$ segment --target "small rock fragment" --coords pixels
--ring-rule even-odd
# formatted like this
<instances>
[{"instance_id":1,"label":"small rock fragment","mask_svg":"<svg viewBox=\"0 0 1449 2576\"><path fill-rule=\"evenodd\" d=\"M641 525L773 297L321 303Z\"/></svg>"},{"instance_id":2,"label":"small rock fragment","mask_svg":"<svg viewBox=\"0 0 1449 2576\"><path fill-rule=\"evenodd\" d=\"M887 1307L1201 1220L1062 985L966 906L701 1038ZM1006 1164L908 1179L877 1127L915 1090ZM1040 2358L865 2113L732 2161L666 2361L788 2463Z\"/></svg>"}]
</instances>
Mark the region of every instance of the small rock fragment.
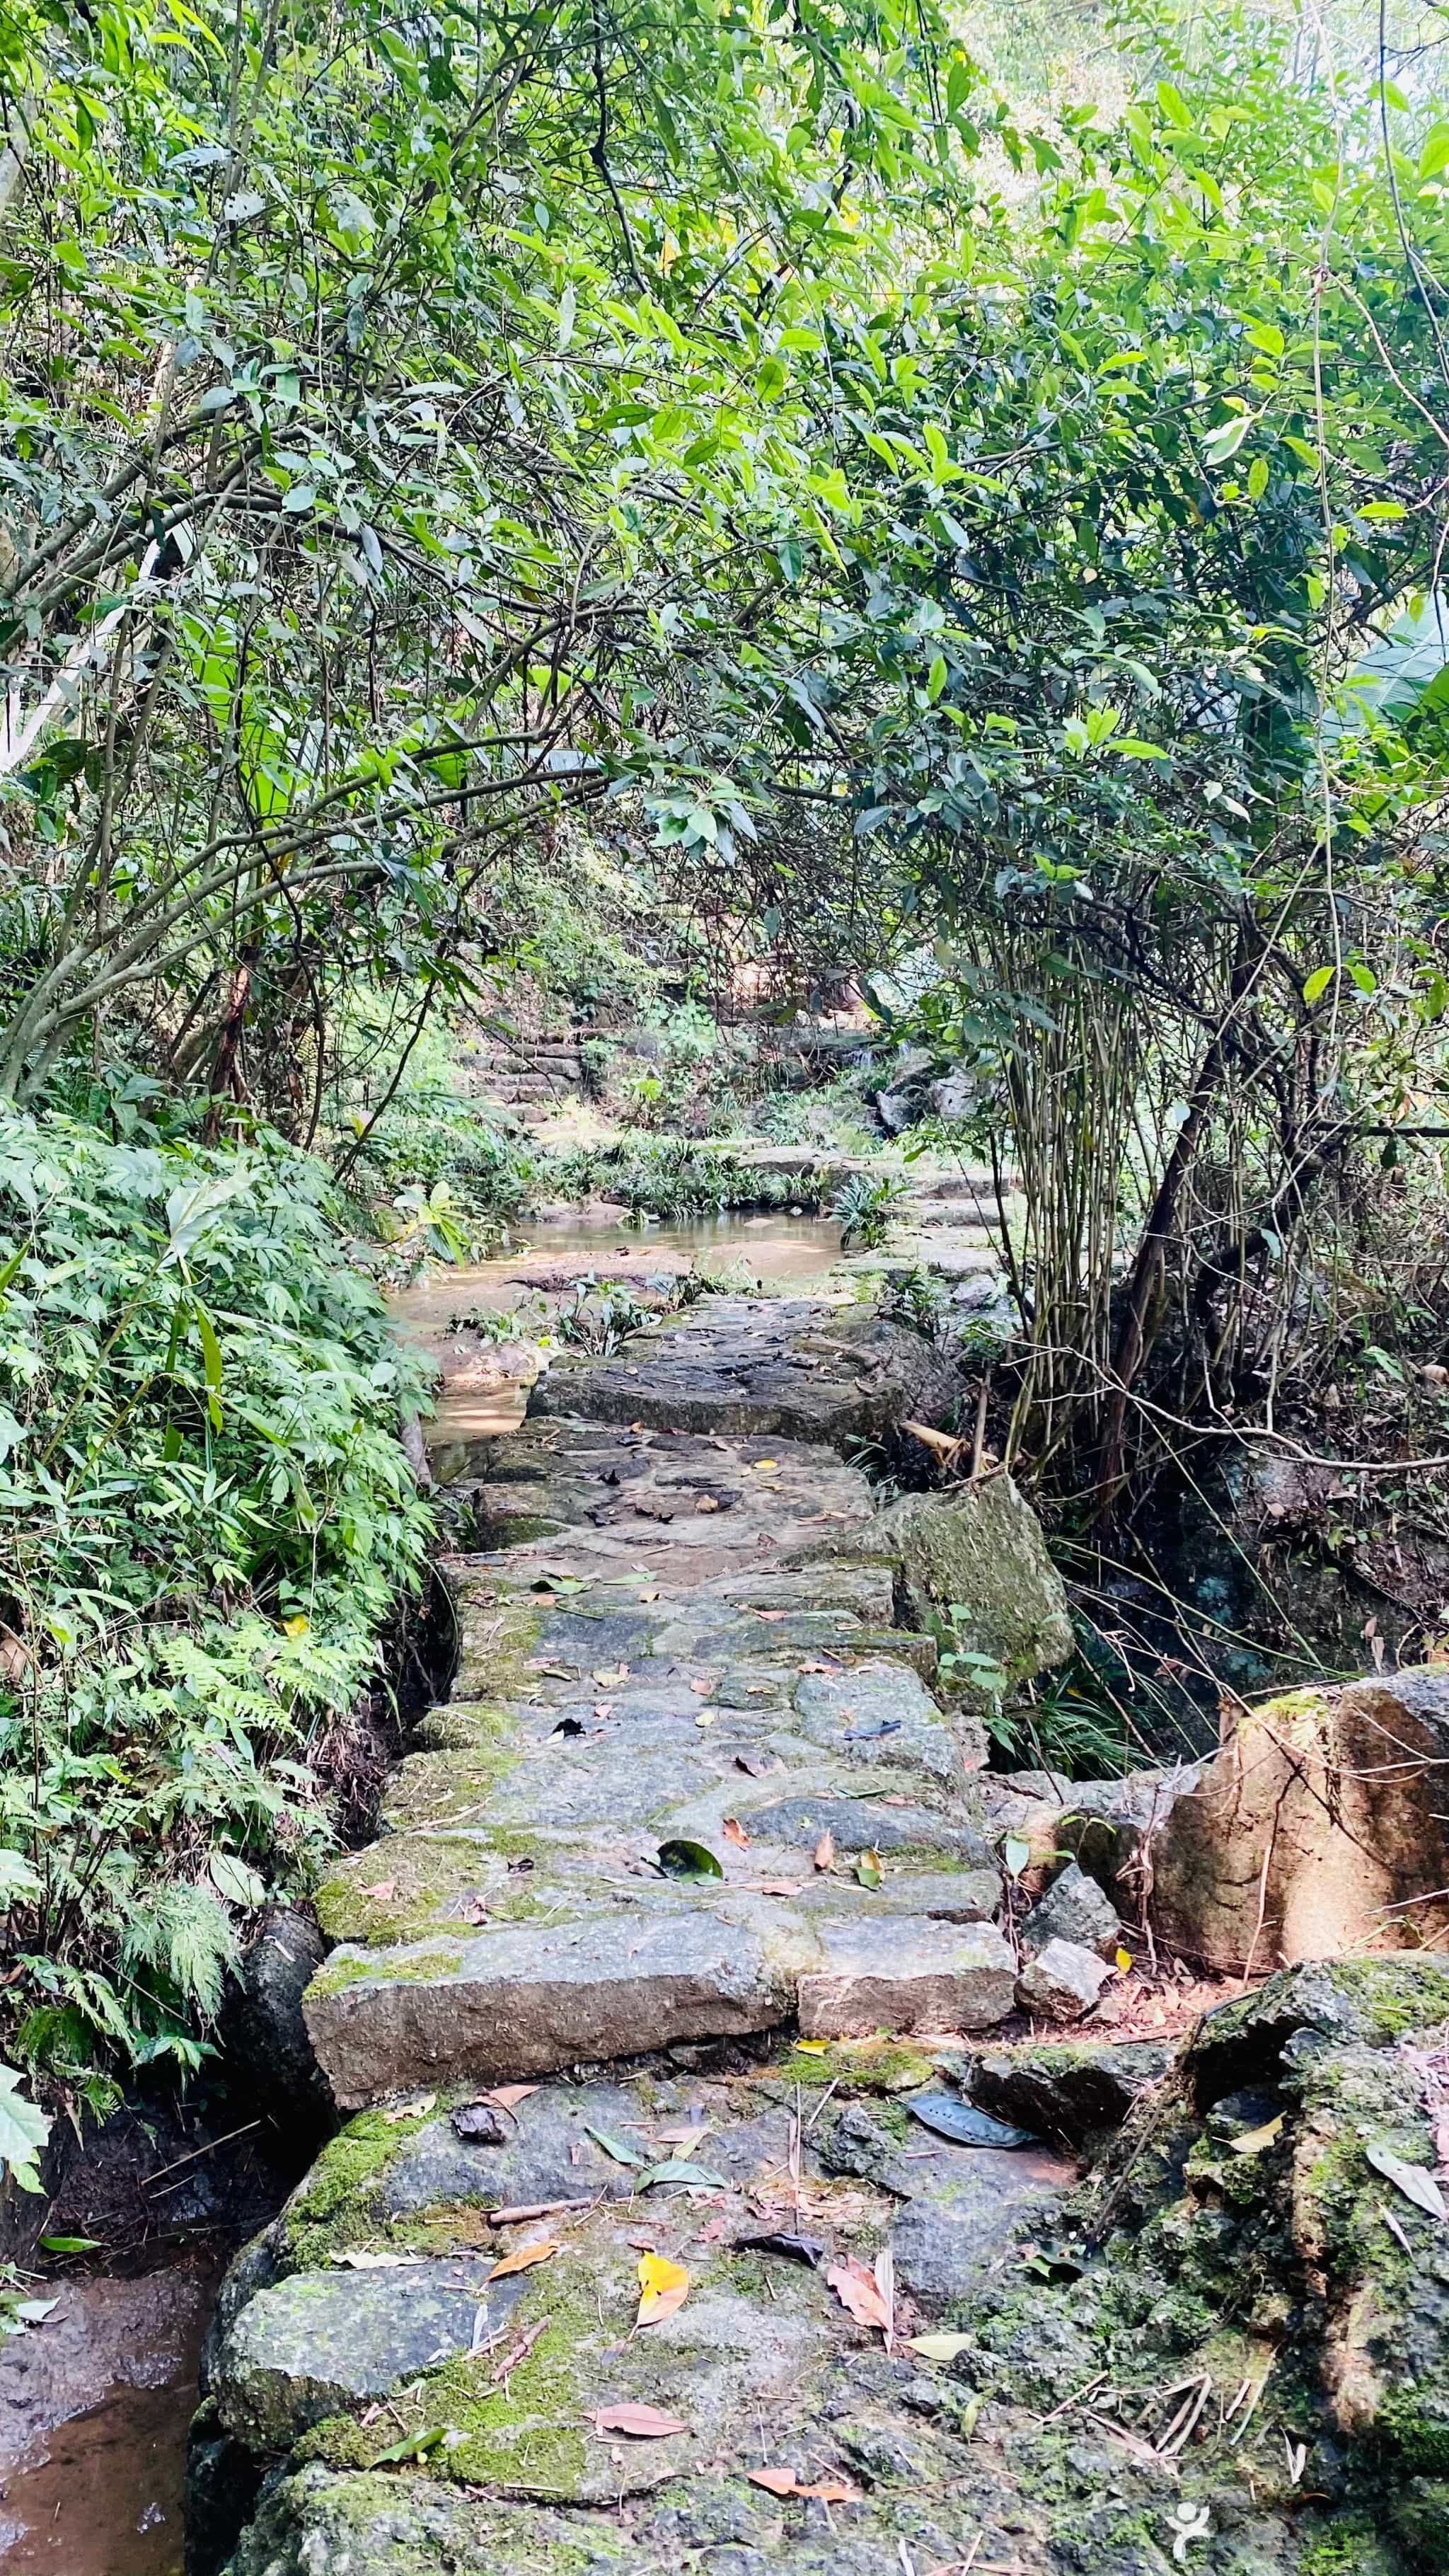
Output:
<instances>
[{"instance_id":1,"label":"small rock fragment","mask_svg":"<svg viewBox=\"0 0 1449 2576\"><path fill-rule=\"evenodd\" d=\"M1075 1943L1052 1937L1024 1969L1016 1985L1017 2000L1025 2010L1059 2021L1081 2020L1094 2008L1111 1970L1092 1952Z\"/></svg>"},{"instance_id":2,"label":"small rock fragment","mask_svg":"<svg viewBox=\"0 0 1449 2576\"><path fill-rule=\"evenodd\" d=\"M1024 1956L1034 1958L1054 1939L1082 1947L1110 1961L1121 1939L1121 1923L1115 1908L1098 1883L1071 1860L1027 1917L1021 1928L1021 1944Z\"/></svg>"}]
</instances>

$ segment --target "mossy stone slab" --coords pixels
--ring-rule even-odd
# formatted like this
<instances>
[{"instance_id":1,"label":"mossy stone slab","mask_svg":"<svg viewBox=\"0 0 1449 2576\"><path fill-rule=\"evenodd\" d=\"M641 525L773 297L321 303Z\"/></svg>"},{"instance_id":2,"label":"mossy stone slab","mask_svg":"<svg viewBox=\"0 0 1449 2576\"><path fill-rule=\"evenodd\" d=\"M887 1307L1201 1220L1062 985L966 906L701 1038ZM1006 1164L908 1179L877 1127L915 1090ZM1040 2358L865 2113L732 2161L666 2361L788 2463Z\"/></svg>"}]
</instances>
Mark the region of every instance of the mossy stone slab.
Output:
<instances>
[{"instance_id":1,"label":"mossy stone slab","mask_svg":"<svg viewBox=\"0 0 1449 2576\"><path fill-rule=\"evenodd\" d=\"M350 2403L380 2398L402 2378L425 2369L442 2355L464 2352L499 2329L521 2295L522 2277L510 2277L486 2287L488 2258L412 2261L393 2270L298 2273L259 2291L235 2316L216 2355L211 2388L224 2430L256 2451L285 2449L309 2426Z\"/></svg>"}]
</instances>

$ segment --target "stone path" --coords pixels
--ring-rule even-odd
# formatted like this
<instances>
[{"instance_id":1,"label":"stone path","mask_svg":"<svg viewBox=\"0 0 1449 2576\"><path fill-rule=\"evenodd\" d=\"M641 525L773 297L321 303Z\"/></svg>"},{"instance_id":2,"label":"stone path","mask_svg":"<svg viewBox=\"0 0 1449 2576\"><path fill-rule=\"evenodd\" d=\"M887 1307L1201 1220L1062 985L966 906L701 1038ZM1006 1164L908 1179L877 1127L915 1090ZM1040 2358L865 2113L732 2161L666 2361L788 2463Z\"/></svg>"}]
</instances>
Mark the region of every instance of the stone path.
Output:
<instances>
[{"instance_id":1,"label":"stone path","mask_svg":"<svg viewBox=\"0 0 1449 2576\"><path fill-rule=\"evenodd\" d=\"M717 1300L636 1337L615 1359L556 1366L521 1433L458 1462L471 1549L446 1567L458 1612L458 1673L392 1782L379 1841L336 1868L320 1896L333 1951L305 1999L314 2046L347 2119L286 2208L232 2269L214 2327L194 2440L188 2568L199 2576L879 2576L1431 2575L1444 2566L1449 2316L1439 2218L1399 2189L1386 2257L1384 2178L1362 2141L1432 2167L1425 2083L1449 2088L1449 2065L1402 2039L1449 2016L1449 1974L1431 1958L1292 1971L1205 2020L1190 2046L998 2043L1018 1985L994 1844L1044 1818L1051 1868L1067 1832L1132 1844L1146 1785L986 1780L977 1723L937 1702L932 1637L896 1626L895 1530L842 1450L944 1395L930 1344L811 1301ZM1063 1869L1033 1920L1080 1942L1114 1919L1100 1886ZM1071 2200L1077 2151L1101 2163Z\"/></svg>"},{"instance_id":2,"label":"stone path","mask_svg":"<svg viewBox=\"0 0 1449 2576\"><path fill-rule=\"evenodd\" d=\"M825 2276L836 2261L882 2268L895 2325L915 2330L1002 2262L1021 2212L1050 2205L1072 2171L1051 2148L954 2145L899 2106L941 2094L965 2033L1012 2013L1017 1958L996 1922L1003 1886L972 1784L985 1752L979 1722L937 1704L934 1638L894 1626L895 1564L874 1538L870 1487L840 1451L907 1413L938 1413L952 1388L930 1343L868 1314L813 1301L716 1299L635 1336L616 1359L557 1363L518 1435L473 1451L458 1489L476 1549L445 1564L458 1615L458 1672L389 1786L380 1841L335 1868L318 1899L333 1952L305 1998L313 2044L349 2123L228 2285L197 2449L197 2528L226 2538L227 2500L288 2454L288 2472L240 2547L236 2571L588 2568L673 2563L688 2548L718 2576L753 2576L759 2544L794 2568L900 2568L894 2509L871 2539L862 2479L910 2485L935 2560L962 2555L982 2516L950 2410L916 2358L853 2320ZM685 2265L690 2293L677 2311L632 2332L647 2251ZM631 2439L590 2410L649 2405L680 2429ZM823 2491L788 2507L744 2473L790 2465ZM560 2251L490 2281L499 2254L542 2238ZM502 2083L507 2094L463 2137L454 2113ZM365 2466L415 2438L415 2459Z\"/></svg>"},{"instance_id":3,"label":"stone path","mask_svg":"<svg viewBox=\"0 0 1449 2576\"><path fill-rule=\"evenodd\" d=\"M481 1552L448 1565L457 1607L460 1658L450 1700L426 1718L385 1799L386 1840L335 1870L318 1897L323 1927L338 1946L307 1997L307 2025L339 2105L356 2108L398 2087L463 2075L498 2080L685 2040L765 2031L796 2015L810 2036L985 2027L1013 2010L1016 1957L992 1919L1001 1902L1000 1872L965 1791L985 1752L978 1721L944 1716L930 1689L935 1640L893 1626L894 1563L873 1541L870 1488L831 1446L948 1399L952 1382L928 1343L898 1327L802 1301L712 1299L633 1338L615 1360L563 1359L533 1393L533 1417L517 1436L482 1449L468 1493Z\"/></svg>"}]
</instances>

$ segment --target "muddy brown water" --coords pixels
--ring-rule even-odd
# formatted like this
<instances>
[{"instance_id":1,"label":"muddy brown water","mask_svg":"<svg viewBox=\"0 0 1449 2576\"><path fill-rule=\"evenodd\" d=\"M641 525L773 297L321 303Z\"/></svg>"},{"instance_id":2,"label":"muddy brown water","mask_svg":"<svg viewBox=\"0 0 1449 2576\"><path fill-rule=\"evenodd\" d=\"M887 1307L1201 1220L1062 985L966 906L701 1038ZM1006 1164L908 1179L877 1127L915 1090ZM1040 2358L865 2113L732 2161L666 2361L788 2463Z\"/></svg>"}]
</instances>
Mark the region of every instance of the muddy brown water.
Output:
<instances>
[{"instance_id":1,"label":"muddy brown water","mask_svg":"<svg viewBox=\"0 0 1449 2576\"><path fill-rule=\"evenodd\" d=\"M226 2259L210 2250L184 2256L136 2279L102 2278L64 2283L52 2292L58 2304L40 2327L0 2343L0 2568L9 2576L40 2569L54 2576L181 2576L184 2559L183 2499L188 2429L196 2403L201 2346Z\"/></svg>"},{"instance_id":2,"label":"muddy brown water","mask_svg":"<svg viewBox=\"0 0 1449 2576\"><path fill-rule=\"evenodd\" d=\"M396 1318L427 1347L444 1374L434 1412L423 1428L429 1448L497 1436L519 1427L537 1362L531 1342L489 1344L456 1332L457 1319L471 1311L499 1314L561 1294L590 1277L631 1285L692 1270L723 1270L736 1264L766 1286L799 1285L822 1278L840 1256L840 1225L825 1219L739 1213L672 1226L626 1223L620 1211L601 1208L557 1220L538 1219L515 1227L513 1245L479 1265L439 1268L391 1301Z\"/></svg>"}]
</instances>

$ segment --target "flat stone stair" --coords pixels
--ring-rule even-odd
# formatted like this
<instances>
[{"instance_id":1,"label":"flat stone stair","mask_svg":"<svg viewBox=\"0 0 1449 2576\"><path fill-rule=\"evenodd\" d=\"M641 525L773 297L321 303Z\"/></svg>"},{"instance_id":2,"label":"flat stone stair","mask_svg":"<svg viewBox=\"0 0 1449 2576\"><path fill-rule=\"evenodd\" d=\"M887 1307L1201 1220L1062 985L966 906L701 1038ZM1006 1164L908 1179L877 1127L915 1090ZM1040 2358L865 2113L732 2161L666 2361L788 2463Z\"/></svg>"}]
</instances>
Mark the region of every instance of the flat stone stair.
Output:
<instances>
[{"instance_id":1,"label":"flat stone stair","mask_svg":"<svg viewBox=\"0 0 1449 2576\"><path fill-rule=\"evenodd\" d=\"M810 2034L988 2026L1013 2010L1014 1953L994 1923L1001 1878L968 1789L985 1753L978 1720L944 1712L932 1694L936 1640L893 1625L894 1564L873 1546L870 1489L834 1447L950 1389L922 1337L809 1300L717 1299L634 1337L614 1360L569 1359L537 1386L523 1430L452 1463L480 1548L447 1564L459 1625L453 1695L427 1716L387 1791L382 1840L334 1867L317 1900L335 1949L305 1999L309 2032L338 2102L354 2108L404 2085L533 2074L673 2042L765 2030L796 2016Z\"/></svg>"}]
</instances>

